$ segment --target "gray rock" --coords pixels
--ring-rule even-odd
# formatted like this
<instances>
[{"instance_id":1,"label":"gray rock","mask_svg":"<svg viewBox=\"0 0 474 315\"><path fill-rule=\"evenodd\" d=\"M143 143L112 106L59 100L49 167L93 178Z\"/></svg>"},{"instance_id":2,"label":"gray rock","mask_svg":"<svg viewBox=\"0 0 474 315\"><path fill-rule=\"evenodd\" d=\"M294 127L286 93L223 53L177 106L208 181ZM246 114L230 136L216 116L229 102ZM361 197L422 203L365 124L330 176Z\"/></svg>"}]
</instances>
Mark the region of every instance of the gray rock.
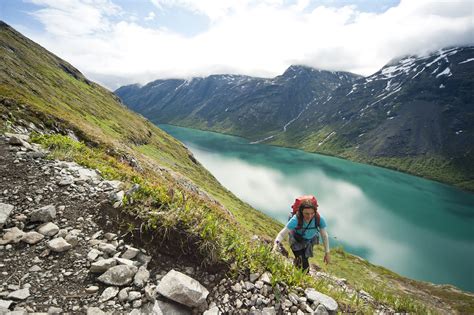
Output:
<instances>
[{"instance_id":1,"label":"gray rock","mask_svg":"<svg viewBox=\"0 0 474 315\"><path fill-rule=\"evenodd\" d=\"M62 238L55 238L47 243L48 248L55 252L63 252L68 250L72 248L73 247Z\"/></svg>"},{"instance_id":2,"label":"gray rock","mask_svg":"<svg viewBox=\"0 0 474 315\"><path fill-rule=\"evenodd\" d=\"M150 277L150 273L144 266L140 267L134 277L134 285L140 288L144 287Z\"/></svg>"},{"instance_id":3,"label":"gray rock","mask_svg":"<svg viewBox=\"0 0 474 315\"><path fill-rule=\"evenodd\" d=\"M217 306L215 306L211 308L203 313L203 315L218 315L220 314L219 309Z\"/></svg>"},{"instance_id":4,"label":"gray rock","mask_svg":"<svg viewBox=\"0 0 474 315\"><path fill-rule=\"evenodd\" d=\"M112 181L104 181L100 184L105 187L111 189L118 190L122 184L122 183L123 182L114 180Z\"/></svg>"},{"instance_id":5,"label":"gray rock","mask_svg":"<svg viewBox=\"0 0 474 315\"><path fill-rule=\"evenodd\" d=\"M105 253L111 256L113 256L117 251L116 246L111 245L113 244L101 243L98 248L99 250L100 251Z\"/></svg>"},{"instance_id":6,"label":"gray rock","mask_svg":"<svg viewBox=\"0 0 474 315\"><path fill-rule=\"evenodd\" d=\"M324 305L325 308L329 311L334 312L338 309L338 305L336 301L332 298L315 290L311 288L305 290L305 293L308 300L317 303Z\"/></svg>"},{"instance_id":7,"label":"gray rock","mask_svg":"<svg viewBox=\"0 0 474 315\"><path fill-rule=\"evenodd\" d=\"M79 244L79 240L77 234L69 233L65 236L65 240L74 247L78 245Z\"/></svg>"},{"instance_id":8,"label":"gray rock","mask_svg":"<svg viewBox=\"0 0 474 315\"><path fill-rule=\"evenodd\" d=\"M30 295L29 288L22 288L24 289L17 290L8 294L7 298L9 299L18 300L23 300L27 299Z\"/></svg>"},{"instance_id":9,"label":"gray rock","mask_svg":"<svg viewBox=\"0 0 474 315\"><path fill-rule=\"evenodd\" d=\"M139 252L137 256L136 255L135 260L141 264L142 265L146 267L151 260L152 259L151 256L146 255L141 252Z\"/></svg>"},{"instance_id":10,"label":"gray rock","mask_svg":"<svg viewBox=\"0 0 474 315\"><path fill-rule=\"evenodd\" d=\"M262 309L262 315L276 315L276 311L274 307L267 307Z\"/></svg>"},{"instance_id":11,"label":"gray rock","mask_svg":"<svg viewBox=\"0 0 474 315\"><path fill-rule=\"evenodd\" d=\"M136 291L130 291L128 294L128 301L134 301L140 299L142 295L141 294L140 292Z\"/></svg>"},{"instance_id":12,"label":"gray rock","mask_svg":"<svg viewBox=\"0 0 474 315\"><path fill-rule=\"evenodd\" d=\"M110 285L118 286L122 286L130 284L133 280L134 276L138 270L138 268L134 266L121 265L115 266L109 269L103 274L99 278L98 276L98 281Z\"/></svg>"},{"instance_id":13,"label":"gray rock","mask_svg":"<svg viewBox=\"0 0 474 315\"><path fill-rule=\"evenodd\" d=\"M329 315L328 311L326 309L323 305L319 304L314 313L316 315Z\"/></svg>"},{"instance_id":14,"label":"gray rock","mask_svg":"<svg viewBox=\"0 0 474 315\"><path fill-rule=\"evenodd\" d=\"M96 307L91 307L87 308L87 315L104 315L107 314L100 309L101 308Z\"/></svg>"},{"instance_id":15,"label":"gray rock","mask_svg":"<svg viewBox=\"0 0 474 315\"><path fill-rule=\"evenodd\" d=\"M21 241L27 243L31 245L41 242L41 241L44 237L44 235L34 231L30 231L30 232L25 233L21 239Z\"/></svg>"},{"instance_id":16,"label":"gray rock","mask_svg":"<svg viewBox=\"0 0 474 315\"><path fill-rule=\"evenodd\" d=\"M91 249L87 255L87 259L90 261L94 261L99 256L103 254L103 253L99 251L96 249L92 249L92 251Z\"/></svg>"},{"instance_id":17,"label":"gray rock","mask_svg":"<svg viewBox=\"0 0 474 315\"><path fill-rule=\"evenodd\" d=\"M10 306L13 302L12 301L4 300L0 299L0 311L2 311L2 308L8 310Z\"/></svg>"},{"instance_id":18,"label":"gray rock","mask_svg":"<svg viewBox=\"0 0 474 315\"><path fill-rule=\"evenodd\" d=\"M291 292L291 293L288 294L288 299L295 305L299 304L298 303L298 295L295 295L297 294Z\"/></svg>"},{"instance_id":19,"label":"gray rock","mask_svg":"<svg viewBox=\"0 0 474 315\"><path fill-rule=\"evenodd\" d=\"M0 227L1 229L10 215L14 208L14 206L9 204L1 203L0 204Z\"/></svg>"},{"instance_id":20,"label":"gray rock","mask_svg":"<svg viewBox=\"0 0 474 315\"><path fill-rule=\"evenodd\" d=\"M266 284L271 285L271 281L272 277L271 273L267 272L266 272L262 274L259 280L264 282Z\"/></svg>"},{"instance_id":21,"label":"gray rock","mask_svg":"<svg viewBox=\"0 0 474 315\"><path fill-rule=\"evenodd\" d=\"M116 260L118 264L122 265L133 266L137 266L135 265L139 264L131 260L120 258L115 257L115 261Z\"/></svg>"},{"instance_id":22,"label":"gray rock","mask_svg":"<svg viewBox=\"0 0 474 315\"><path fill-rule=\"evenodd\" d=\"M50 306L47 313L50 314L60 314L64 311L60 308L56 308L58 307L51 306L51 308Z\"/></svg>"},{"instance_id":23,"label":"gray rock","mask_svg":"<svg viewBox=\"0 0 474 315\"><path fill-rule=\"evenodd\" d=\"M154 302L156 298L156 285L152 285L148 284L144 289L146 299L152 302Z\"/></svg>"},{"instance_id":24,"label":"gray rock","mask_svg":"<svg viewBox=\"0 0 474 315\"><path fill-rule=\"evenodd\" d=\"M48 223L43 224L38 228L38 232L45 236L52 236L56 235L59 231L59 227L55 224L51 222L46 222Z\"/></svg>"},{"instance_id":25,"label":"gray rock","mask_svg":"<svg viewBox=\"0 0 474 315\"><path fill-rule=\"evenodd\" d=\"M54 205L49 205L38 209L32 210L30 214L30 221L35 222L49 222L55 219L56 215L56 209Z\"/></svg>"},{"instance_id":26,"label":"gray rock","mask_svg":"<svg viewBox=\"0 0 474 315\"><path fill-rule=\"evenodd\" d=\"M254 273L250 274L250 278L249 276L250 282L254 283L259 277L261 275L257 273Z\"/></svg>"},{"instance_id":27,"label":"gray rock","mask_svg":"<svg viewBox=\"0 0 474 315\"><path fill-rule=\"evenodd\" d=\"M128 259L130 260L136 257L139 252L140 252L139 249L132 247L127 247L127 249L121 256L121 258Z\"/></svg>"},{"instance_id":28,"label":"gray rock","mask_svg":"<svg viewBox=\"0 0 474 315\"><path fill-rule=\"evenodd\" d=\"M89 294L93 294L99 291L99 287L97 286L90 286L86 288L85 291L85 292Z\"/></svg>"},{"instance_id":29,"label":"gray rock","mask_svg":"<svg viewBox=\"0 0 474 315\"><path fill-rule=\"evenodd\" d=\"M101 293L100 301L103 302L107 301L113 298L119 293L119 289L120 288L116 287L111 286L113 287L108 287L104 290L102 294Z\"/></svg>"},{"instance_id":30,"label":"gray rock","mask_svg":"<svg viewBox=\"0 0 474 315\"><path fill-rule=\"evenodd\" d=\"M42 268L37 265L32 266L30 269L29 267L29 272L38 272L42 270Z\"/></svg>"},{"instance_id":31,"label":"gray rock","mask_svg":"<svg viewBox=\"0 0 474 315\"><path fill-rule=\"evenodd\" d=\"M150 303L145 305L141 310L142 314L165 315L191 315L192 313L190 310L183 306L178 304L165 302L158 300L152 304Z\"/></svg>"},{"instance_id":32,"label":"gray rock","mask_svg":"<svg viewBox=\"0 0 474 315\"><path fill-rule=\"evenodd\" d=\"M114 240L117 236L117 234L108 232L109 233L105 233L104 235L104 238L108 240L109 241L110 241Z\"/></svg>"},{"instance_id":33,"label":"gray rock","mask_svg":"<svg viewBox=\"0 0 474 315\"><path fill-rule=\"evenodd\" d=\"M203 305L206 301L209 291L196 280L182 273L172 270L164 276L157 287L157 292L170 299L189 307L198 307Z\"/></svg>"},{"instance_id":34,"label":"gray rock","mask_svg":"<svg viewBox=\"0 0 474 315\"><path fill-rule=\"evenodd\" d=\"M244 286L245 284L245 289L248 291L252 290L255 286L252 282L246 281L245 280Z\"/></svg>"},{"instance_id":35,"label":"gray rock","mask_svg":"<svg viewBox=\"0 0 474 315\"><path fill-rule=\"evenodd\" d=\"M128 300L128 293L131 289L130 287L126 287L126 288L121 289L119 293L118 294L118 298L120 302L124 302Z\"/></svg>"},{"instance_id":36,"label":"gray rock","mask_svg":"<svg viewBox=\"0 0 474 315\"><path fill-rule=\"evenodd\" d=\"M90 272L95 273L102 273L106 271L112 267L116 266L117 264L116 260L114 258L111 258L107 259L103 259L96 261L92 263L90 268Z\"/></svg>"},{"instance_id":37,"label":"gray rock","mask_svg":"<svg viewBox=\"0 0 474 315\"><path fill-rule=\"evenodd\" d=\"M14 228L6 229L4 230L7 232L3 235L3 239L1 240L0 241L0 245L3 245L13 243L18 243L23 237L25 233L21 230L16 227L12 227Z\"/></svg>"},{"instance_id":38,"label":"gray rock","mask_svg":"<svg viewBox=\"0 0 474 315\"><path fill-rule=\"evenodd\" d=\"M241 293L242 291L242 286L238 283L234 284L236 285L231 286L231 288L234 292Z\"/></svg>"},{"instance_id":39,"label":"gray rock","mask_svg":"<svg viewBox=\"0 0 474 315\"><path fill-rule=\"evenodd\" d=\"M69 176L62 178L61 180L57 182L58 186L68 186L73 184L74 182L74 181L73 177Z\"/></svg>"}]
</instances>

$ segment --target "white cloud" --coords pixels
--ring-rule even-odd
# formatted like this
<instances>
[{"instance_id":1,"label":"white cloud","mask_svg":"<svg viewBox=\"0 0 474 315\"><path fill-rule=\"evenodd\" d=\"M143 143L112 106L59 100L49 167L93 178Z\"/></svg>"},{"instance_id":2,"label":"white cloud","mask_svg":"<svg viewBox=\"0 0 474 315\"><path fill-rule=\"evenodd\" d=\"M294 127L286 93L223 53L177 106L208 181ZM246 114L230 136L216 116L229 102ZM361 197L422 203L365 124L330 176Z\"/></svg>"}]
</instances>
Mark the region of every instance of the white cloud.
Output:
<instances>
[{"instance_id":1,"label":"white cloud","mask_svg":"<svg viewBox=\"0 0 474 315\"><path fill-rule=\"evenodd\" d=\"M155 19L155 13L153 12L149 12L147 16L145 18L146 21L150 21Z\"/></svg>"},{"instance_id":2,"label":"white cloud","mask_svg":"<svg viewBox=\"0 0 474 315\"><path fill-rule=\"evenodd\" d=\"M107 77L113 78L119 84L138 82L142 83L159 78L202 76L214 73L237 73L268 77L280 74L291 64L303 64L328 70L345 70L367 75L373 73L391 59L401 55L426 52L452 45L474 43L473 5L471 1L404 1L382 13L363 13L354 6L335 8L320 6L310 10L308 0L300 0L290 6L285 6L281 0L256 1L252 0L235 1L189 0L152 0L158 10L186 9L209 18L210 24L207 30L193 36L185 36L166 28L153 29L142 26L126 18L121 10L109 0L90 0L61 2L49 0L33 0L46 7L33 13L46 27L47 33L30 37L69 61L94 79L98 78L110 88L118 88ZM117 22L120 13L124 18Z\"/></svg>"},{"instance_id":3,"label":"white cloud","mask_svg":"<svg viewBox=\"0 0 474 315\"><path fill-rule=\"evenodd\" d=\"M65 36L69 37L85 35L93 36L98 32L109 32L112 27L111 23L108 19L108 16L117 15L121 12L120 8L114 4L109 0L64 1L46 0L29 0L28 2L46 7L31 13L44 24L48 33L54 36Z\"/></svg>"}]
</instances>

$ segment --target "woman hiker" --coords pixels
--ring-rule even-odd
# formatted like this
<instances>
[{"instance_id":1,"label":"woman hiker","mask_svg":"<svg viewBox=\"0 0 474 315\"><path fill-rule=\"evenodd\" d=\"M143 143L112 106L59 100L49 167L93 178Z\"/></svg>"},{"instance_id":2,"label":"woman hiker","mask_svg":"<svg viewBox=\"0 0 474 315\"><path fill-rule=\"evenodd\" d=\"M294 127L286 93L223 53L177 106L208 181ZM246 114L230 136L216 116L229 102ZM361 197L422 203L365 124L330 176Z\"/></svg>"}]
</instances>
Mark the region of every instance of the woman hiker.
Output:
<instances>
[{"instance_id":1,"label":"woman hiker","mask_svg":"<svg viewBox=\"0 0 474 315\"><path fill-rule=\"evenodd\" d=\"M292 207L294 214L283 229L278 234L274 242L273 251L278 251L281 246L281 243L289 232L289 238L290 246L295 256L294 265L302 269L307 272L309 268L308 258L313 256L313 246L319 243L319 235L323 240L325 254L323 259L326 264L330 263L329 245L328 238L328 234L326 230L326 223L323 217L321 217L317 211L318 205L315 196L303 196L296 199Z\"/></svg>"}]
</instances>

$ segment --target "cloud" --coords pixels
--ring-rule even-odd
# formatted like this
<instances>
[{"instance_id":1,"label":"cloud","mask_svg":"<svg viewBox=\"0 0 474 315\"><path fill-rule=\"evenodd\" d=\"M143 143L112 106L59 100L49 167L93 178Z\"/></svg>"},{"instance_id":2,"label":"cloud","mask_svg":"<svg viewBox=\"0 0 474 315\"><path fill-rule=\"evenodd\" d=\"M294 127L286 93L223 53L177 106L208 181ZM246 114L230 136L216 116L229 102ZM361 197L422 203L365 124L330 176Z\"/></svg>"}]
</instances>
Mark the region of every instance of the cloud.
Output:
<instances>
[{"instance_id":1,"label":"cloud","mask_svg":"<svg viewBox=\"0 0 474 315\"><path fill-rule=\"evenodd\" d=\"M88 35L94 36L98 32L106 32L110 31L112 27L111 23L108 19L109 16L118 15L121 13L120 7L114 4L109 0L71 1L36 0L27 1L40 6L45 6L45 8L37 10L31 13L35 17L43 23L49 35L58 36L66 36L71 37L75 36Z\"/></svg>"},{"instance_id":2,"label":"cloud","mask_svg":"<svg viewBox=\"0 0 474 315\"><path fill-rule=\"evenodd\" d=\"M421 54L448 46L474 43L473 7L471 1L401 1L397 6L380 13L361 12L356 6L331 7L327 6L310 7L307 0L300 0L289 6L282 0L257 1L253 0L234 1L190 0L152 0L156 9L163 13L178 9L187 10L208 18L210 22L208 29L193 36L186 36L166 27L151 28L128 18L121 8L108 0L88 0L63 3L50 0L33 0L44 7L31 13L45 26L46 34L32 33L31 38L75 65L87 75L112 89L118 88L117 84L144 83L157 78L188 78L192 76L204 76L215 73L234 73L270 77L280 74L291 64L302 64L328 70L343 70L368 75L376 71L391 59L405 54ZM154 16L150 13L146 19Z\"/></svg>"},{"instance_id":3,"label":"cloud","mask_svg":"<svg viewBox=\"0 0 474 315\"><path fill-rule=\"evenodd\" d=\"M155 19L155 13L153 12L149 12L147 16L145 18L146 21L150 21Z\"/></svg>"}]
</instances>

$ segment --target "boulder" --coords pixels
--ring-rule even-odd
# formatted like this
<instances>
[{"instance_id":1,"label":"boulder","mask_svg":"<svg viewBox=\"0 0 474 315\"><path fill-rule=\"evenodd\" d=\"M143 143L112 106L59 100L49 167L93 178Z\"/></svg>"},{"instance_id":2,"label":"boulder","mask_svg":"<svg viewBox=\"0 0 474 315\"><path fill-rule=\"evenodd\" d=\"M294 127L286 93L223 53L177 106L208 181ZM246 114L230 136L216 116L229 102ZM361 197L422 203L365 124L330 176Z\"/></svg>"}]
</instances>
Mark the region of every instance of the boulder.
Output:
<instances>
[{"instance_id":1,"label":"boulder","mask_svg":"<svg viewBox=\"0 0 474 315\"><path fill-rule=\"evenodd\" d=\"M105 315L106 313L99 308L97 307L90 307L88 308L87 309L87 313L85 314L90 315Z\"/></svg>"},{"instance_id":2,"label":"boulder","mask_svg":"<svg viewBox=\"0 0 474 315\"><path fill-rule=\"evenodd\" d=\"M38 232L45 236L52 236L56 235L59 231L59 227L55 224L51 222L46 222L48 223L43 224L38 228Z\"/></svg>"},{"instance_id":3,"label":"boulder","mask_svg":"<svg viewBox=\"0 0 474 315\"><path fill-rule=\"evenodd\" d=\"M14 206L9 204L1 203L0 204L0 228L3 228L3 226L10 215L14 208Z\"/></svg>"},{"instance_id":4,"label":"boulder","mask_svg":"<svg viewBox=\"0 0 474 315\"><path fill-rule=\"evenodd\" d=\"M134 276L138 270L138 268L134 266L122 265L118 265L120 266L115 266L109 269L103 274L97 280L108 285L121 286L130 284L133 280Z\"/></svg>"},{"instance_id":5,"label":"boulder","mask_svg":"<svg viewBox=\"0 0 474 315\"><path fill-rule=\"evenodd\" d=\"M29 288L25 288L23 289L17 290L10 293L7 297L8 299L17 300L23 300L27 299L30 295Z\"/></svg>"},{"instance_id":6,"label":"boulder","mask_svg":"<svg viewBox=\"0 0 474 315\"><path fill-rule=\"evenodd\" d=\"M101 296L100 301L103 302L107 301L113 298L118 294L119 290L119 288L117 287L107 287L103 292Z\"/></svg>"},{"instance_id":7,"label":"boulder","mask_svg":"<svg viewBox=\"0 0 474 315\"><path fill-rule=\"evenodd\" d=\"M25 233L22 238L21 241L25 242L31 245L33 245L39 242L43 239L44 239L44 235L34 231L30 231L30 232Z\"/></svg>"},{"instance_id":8,"label":"boulder","mask_svg":"<svg viewBox=\"0 0 474 315\"><path fill-rule=\"evenodd\" d=\"M314 312L315 315L329 315L329 314L325 307L321 304L319 305L318 306Z\"/></svg>"},{"instance_id":9,"label":"boulder","mask_svg":"<svg viewBox=\"0 0 474 315\"><path fill-rule=\"evenodd\" d=\"M117 263L115 259L114 258L110 258L108 259L102 259L92 263L90 268L90 272L95 273L101 273L105 272L109 269L117 265Z\"/></svg>"},{"instance_id":10,"label":"boulder","mask_svg":"<svg viewBox=\"0 0 474 315\"><path fill-rule=\"evenodd\" d=\"M11 243L18 243L23 237L25 233L21 230L16 227L12 227L14 228L6 229L5 228L6 233L3 235L3 239L1 240L0 241L0 245L3 245Z\"/></svg>"},{"instance_id":11,"label":"boulder","mask_svg":"<svg viewBox=\"0 0 474 315\"><path fill-rule=\"evenodd\" d=\"M127 249L121 256L121 258L127 259L131 259L135 258L140 251L136 248L128 246L127 247L126 245Z\"/></svg>"},{"instance_id":12,"label":"boulder","mask_svg":"<svg viewBox=\"0 0 474 315\"><path fill-rule=\"evenodd\" d=\"M49 222L55 219L56 215L56 207L53 205L49 205L38 209L32 210L30 216L30 221L35 222L45 222L43 223Z\"/></svg>"},{"instance_id":13,"label":"boulder","mask_svg":"<svg viewBox=\"0 0 474 315\"><path fill-rule=\"evenodd\" d=\"M217 306L215 306L211 308L204 312L203 315L218 315L220 314L219 309Z\"/></svg>"},{"instance_id":14,"label":"boulder","mask_svg":"<svg viewBox=\"0 0 474 315\"><path fill-rule=\"evenodd\" d=\"M153 303L146 304L141 310L142 314L165 315L191 315L192 313L190 310L181 305L173 303L170 303L163 301L158 300Z\"/></svg>"},{"instance_id":15,"label":"boulder","mask_svg":"<svg viewBox=\"0 0 474 315\"><path fill-rule=\"evenodd\" d=\"M140 267L134 277L134 285L140 288L143 288L149 279L150 277L150 273L144 266Z\"/></svg>"},{"instance_id":16,"label":"boulder","mask_svg":"<svg viewBox=\"0 0 474 315\"><path fill-rule=\"evenodd\" d=\"M164 276L157 287L157 292L166 297L172 300L187 306L190 307L198 307L206 303L206 299L209 291L196 280L184 274L174 270L171 270Z\"/></svg>"},{"instance_id":17,"label":"boulder","mask_svg":"<svg viewBox=\"0 0 474 315\"><path fill-rule=\"evenodd\" d=\"M328 311L334 312L338 309L338 305L336 301L332 298L311 288L309 288L305 290L305 292L306 296L309 301L312 301L318 304L322 304Z\"/></svg>"},{"instance_id":18,"label":"boulder","mask_svg":"<svg viewBox=\"0 0 474 315\"><path fill-rule=\"evenodd\" d=\"M47 243L48 248L55 252L63 252L68 250L72 248L72 245L68 243L61 237L60 237L52 240Z\"/></svg>"},{"instance_id":19,"label":"boulder","mask_svg":"<svg viewBox=\"0 0 474 315\"><path fill-rule=\"evenodd\" d=\"M266 272L262 274L259 280L265 283L266 284L267 284L271 285L271 281L272 277L271 273L267 272Z\"/></svg>"}]
</instances>

